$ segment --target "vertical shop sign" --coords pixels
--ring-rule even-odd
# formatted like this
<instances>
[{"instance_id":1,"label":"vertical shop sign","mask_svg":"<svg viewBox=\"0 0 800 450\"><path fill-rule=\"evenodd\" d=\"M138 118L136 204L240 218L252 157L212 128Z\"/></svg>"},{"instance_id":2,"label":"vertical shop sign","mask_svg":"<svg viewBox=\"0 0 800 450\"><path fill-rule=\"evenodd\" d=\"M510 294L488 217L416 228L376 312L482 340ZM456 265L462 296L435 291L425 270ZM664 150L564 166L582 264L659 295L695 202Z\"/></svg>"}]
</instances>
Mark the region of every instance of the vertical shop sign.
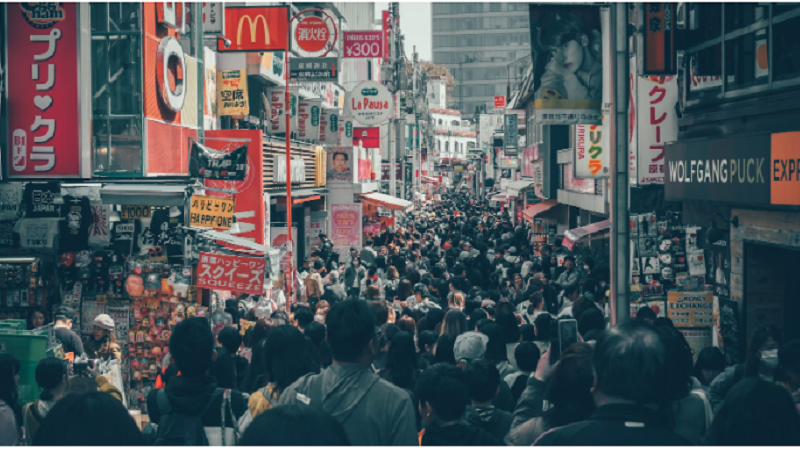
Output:
<instances>
[{"instance_id":1,"label":"vertical shop sign","mask_svg":"<svg viewBox=\"0 0 800 450\"><path fill-rule=\"evenodd\" d=\"M628 139L628 163L629 181L631 186L637 186L638 182L638 167L637 163L638 153L638 138L637 83L639 78L636 74L636 56L630 58L629 69L629 111L628 116L629 120Z\"/></svg>"},{"instance_id":2,"label":"vertical shop sign","mask_svg":"<svg viewBox=\"0 0 800 450\"><path fill-rule=\"evenodd\" d=\"M313 100L303 99L298 102L298 138L311 141L315 143L320 141L320 122L322 111L322 100Z\"/></svg>"},{"instance_id":3,"label":"vertical shop sign","mask_svg":"<svg viewBox=\"0 0 800 450\"><path fill-rule=\"evenodd\" d=\"M13 40L13 45L7 45L6 68L7 111L14 112L7 115L9 140L6 155L9 178L74 178L80 176L81 157L79 109L78 24L77 3L9 3L6 8L6 36Z\"/></svg>"},{"instance_id":4,"label":"vertical shop sign","mask_svg":"<svg viewBox=\"0 0 800 450\"><path fill-rule=\"evenodd\" d=\"M204 65L205 75L204 80L205 84L204 99L204 127L206 130L217 129L217 117L218 113L217 92L217 76L216 53L207 47L204 50Z\"/></svg>"},{"instance_id":5,"label":"vertical shop sign","mask_svg":"<svg viewBox=\"0 0 800 450\"><path fill-rule=\"evenodd\" d=\"M346 255L350 246L360 248L361 208L363 207L359 204L336 204L332 206L331 220L332 218L332 241L335 251L341 255Z\"/></svg>"},{"instance_id":6,"label":"vertical shop sign","mask_svg":"<svg viewBox=\"0 0 800 450\"><path fill-rule=\"evenodd\" d=\"M638 148L638 185L657 184L664 184L665 151L665 143L677 140L678 127L675 106L678 101L678 93L677 76L651 77L638 79L637 94Z\"/></svg>"},{"instance_id":7,"label":"vertical shop sign","mask_svg":"<svg viewBox=\"0 0 800 450\"><path fill-rule=\"evenodd\" d=\"M677 50L675 42L676 3L644 3L639 5L640 9L637 14L639 19L639 28L642 32L637 34L641 44L637 46L643 54L640 55L638 72L640 76L665 75L677 75Z\"/></svg>"},{"instance_id":8,"label":"vertical shop sign","mask_svg":"<svg viewBox=\"0 0 800 450\"><path fill-rule=\"evenodd\" d=\"M354 117L349 115L340 116L339 131L339 137L338 142L339 146L346 147L352 147L353 143L354 125Z\"/></svg>"},{"instance_id":9,"label":"vertical shop sign","mask_svg":"<svg viewBox=\"0 0 800 450\"><path fill-rule=\"evenodd\" d=\"M334 108L323 108L320 123L320 133L319 142L325 144L331 144L335 145L339 143L340 114L338 109Z\"/></svg>"},{"instance_id":10,"label":"vertical shop sign","mask_svg":"<svg viewBox=\"0 0 800 450\"><path fill-rule=\"evenodd\" d=\"M232 115L249 114L249 106L248 101L249 97L246 70L238 69L234 70L226 70L217 72L217 85L219 94L219 98L218 102L220 115Z\"/></svg>"},{"instance_id":11,"label":"vertical shop sign","mask_svg":"<svg viewBox=\"0 0 800 450\"><path fill-rule=\"evenodd\" d=\"M203 2L203 28L204 34L224 35L225 33L224 13L225 9L223 2ZM209 60L204 60L205 62Z\"/></svg>"},{"instance_id":12,"label":"vertical shop sign","mask_svg":"<svg viewBox=\"0 0 800 450\"><path fill-rule=\"evenodd\" d=\"M609 178L609 173L610 153L608 133L606 131L607 128L601 125L574 125L575 134L574 138L575 146L575 178Z\"/></svg>"},{"instance_id":13,"label":"vertical shop sign","mask_svg":"<svg viewBox=\"0 0 800 450\"><path fill-rule=\"evenodd\" d=\"M384 62L388 62L391 57L390 45L389 45L392 26L389 11L385 9L382 13L382 21L383 43L383 54Z\"/></svg>"},{"instance_id":14,"label":"vertical shop sign","mask_svg":"<svg viewBox=\"0 0 800 450\"><path fill-rule=\"evenodd\" d=\"M507 156L517 156L518 152L518 139L517 118L517 114L506 114L504 117L504 136L505 152Z\"/></svg>"},{"instance_id":15,"label":"vertical shop sign","mask_svg":"<svg viewBox=\"0 0 800 450\"><path fill-rule=\"evenodd\" d=\"M270 133L286 133L285 114L286 112L285 91L284 87L266 89L270 108ZM297 106L299 87L290 87L291 118L295 119L297 115ZM294 130L295 125L293 119L292 126Z\"/></svg>"},{"instance_id":16,"label":"vertical shop sign","mask_svg":"<svg viewBox=\"0 0 800 450\"><path fill-rule=\"evenodd\" d=\"M287 255L290 248L290 243L288 237L287 227L272 227L271 234L273 239L271 245L274 248L279 249L279 270L284 273L286 273L289 263L290 257ZM292 227L291 231L292 235L292 243L297 243L297 227Z\"/></svg>"}]
</instances>

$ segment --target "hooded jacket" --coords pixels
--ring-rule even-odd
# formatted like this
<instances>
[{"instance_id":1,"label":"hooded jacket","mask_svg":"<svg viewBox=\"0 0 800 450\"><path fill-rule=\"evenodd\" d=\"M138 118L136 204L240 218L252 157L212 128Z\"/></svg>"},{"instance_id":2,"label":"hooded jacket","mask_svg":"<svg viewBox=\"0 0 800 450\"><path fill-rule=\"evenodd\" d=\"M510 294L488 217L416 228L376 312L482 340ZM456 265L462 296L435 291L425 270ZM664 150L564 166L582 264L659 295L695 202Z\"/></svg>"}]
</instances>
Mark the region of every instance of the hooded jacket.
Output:
<instances>
[{"instance_id":1,"label":"hooded jacket","mask_svg":"<svg viewBox=\"0 0 800 450\"><path fill-rule=\"evenodd\" d=\"M457 424L444 427L430 426L420 433L419 446L425 446L499 446L503 445L502 441L480 427L466 425L462 423Z\"/></svg>"},{"instance_id":2,"label":"hooded jacket","mask_svg":"<svg viewBox=\"0 0 800 450\"><path fill-rule=\"evenodd\" d=\"M513 418L512 414L489 405L488 408L468 406L465 412L465 422L472 427L480 428L488 432L501 441L502 441L510 429Z\"/></svg>"},{"instance_id":3,"label":"hooded jacket","mask_svg":"<svg viewBox=\"0 0 800 450\"><path fill-rule=\"evenodd\" d=\"M195 376L190 377L181 375L170 378L165 390L173 411L183 414L195 414L203 409L217 387L217 383L215 377L209 375ZM230 429L245 413L248 407L247 402L239 391L233 390L231 394L231 408L234 417L231 417L230 412L226 411L226 423ZM211 405L201 417L204 427L220 427L222 422L222 396ZM157 396L159 389L152 389L147 397L147 407L150 421L157 424L161 418L161 413L158 406Z\"/></svg>"},{"instance_id":4,"label":"hooded jacket","mask_svg":"<svg viewBox=\"0 0 800 450\"><path fill-rule=\"evenodd\" d=\"M310 374L304 376L284 390L278 401L278 405L305 404L331 414L343 427L352 445L357 446L417 446L414 409L411 398L408 393L375 375L369 368L357 365L332 365L319 374Z\"/></svg>"}]
</instances>

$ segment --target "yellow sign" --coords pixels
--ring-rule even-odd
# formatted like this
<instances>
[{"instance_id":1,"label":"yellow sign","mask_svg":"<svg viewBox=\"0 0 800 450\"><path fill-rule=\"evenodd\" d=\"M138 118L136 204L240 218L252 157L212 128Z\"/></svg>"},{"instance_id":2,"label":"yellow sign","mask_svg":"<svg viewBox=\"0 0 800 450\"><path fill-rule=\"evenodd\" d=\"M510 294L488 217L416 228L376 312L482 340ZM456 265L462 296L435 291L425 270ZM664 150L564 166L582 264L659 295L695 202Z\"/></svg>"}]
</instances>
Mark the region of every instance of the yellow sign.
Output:
<instances>
[{"instance_id":1,"label":"yellow sign","mask_svg":"<svg viewBox=\"0 0 800 450\"><path fill-rule=\"evenodd\" d=\"M190 225L199 227L223 229L230 229L233 223L233 217L235 210L235 201L231 199L226 199L218 197L214 197L194 195L191 200L190 217Z\"/></svg>"},{"instance_id":2,"label":"yellow sign","mask_svg":"<svg viewBox=\"0 0 800 450\"><path fill-rule=\"evenodd\" d=\"M120 216L122 220L135 219L147 218L151 217L151 206L122 206L122 208Z\"/></svg>"},{"instance_id":3,"label":"yellow sign","mask_svg":"<svg viewBox=\"0 0 800 450\"><path fill-rule=\"evenodd\" d=\"M240 69L235 70L225 70L217 72L217 85L219 94L218 105L220 116L227 115L234 115L249 114L248 91L246 70Z\"/></svg>"},{"instance_id":4,"label":"yellow sign","mask_svg":"<svg viewBox=\"0 0 800 450\"><path fill-rule=\"evenodd\" d=\"M709 327L713 325L713 292L684 292L670 291L668 294L668 317L672 320L675 327Z\"/></svg>"}]
</instances>

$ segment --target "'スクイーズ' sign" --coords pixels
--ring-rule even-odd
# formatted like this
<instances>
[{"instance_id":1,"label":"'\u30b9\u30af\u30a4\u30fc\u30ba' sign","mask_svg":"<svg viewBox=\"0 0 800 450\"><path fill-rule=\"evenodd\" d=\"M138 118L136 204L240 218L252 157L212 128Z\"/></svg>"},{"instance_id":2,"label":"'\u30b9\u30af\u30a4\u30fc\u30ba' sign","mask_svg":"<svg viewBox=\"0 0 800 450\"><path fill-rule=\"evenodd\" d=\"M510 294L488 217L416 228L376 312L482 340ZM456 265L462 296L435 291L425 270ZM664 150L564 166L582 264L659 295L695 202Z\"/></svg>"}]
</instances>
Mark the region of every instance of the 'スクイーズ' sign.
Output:
<instances>
[{"instance_id":1,"label":"'\u30b9\u30af\u30a4\u30fc\u30ba' sign","mask_svg":"<svg viewBox=\"0 0 800 450\"><path fill-rule=\"evenodd\" d=\"M207 253L202 251L199 257L197 271L198 275L196 287L200 288L231 291L239 293L262 294L266 264L265 259Z\"/></svg>"},{"instance_id":2,"label":"'\u30b9\u30af\u30a4\u30fc\u30ba' sign","mask_svg":"<svg viewBox=\"0 0 800 450\"><path fill-rule=\"evenodd\" d=\"M190 217L190 225L193 226L207 228L230 229L233 223L233 217L235 210L235 201L218 197L214 197L194 195L191 200Z\"/></svg>"}]
</instances>

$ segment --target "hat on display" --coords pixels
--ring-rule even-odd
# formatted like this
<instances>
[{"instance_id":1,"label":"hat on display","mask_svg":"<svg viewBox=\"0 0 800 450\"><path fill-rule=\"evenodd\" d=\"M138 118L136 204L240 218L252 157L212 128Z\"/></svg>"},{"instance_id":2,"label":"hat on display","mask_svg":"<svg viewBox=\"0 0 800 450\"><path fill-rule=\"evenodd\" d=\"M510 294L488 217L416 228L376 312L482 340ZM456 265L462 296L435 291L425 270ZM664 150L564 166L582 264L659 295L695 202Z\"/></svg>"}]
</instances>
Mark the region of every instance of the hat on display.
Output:
<instances>
[{"instance_id":1,"label":"hat on display","mask_svg":"<svg viewBox=\"0 0 800 450\"><path fill-rule=\"evenodd\" d=\"M114 330L115 326L114 320L110 316L106 314L101 314L94 318L93 325L105 330L110 330L108 331Z\"/></svg>"}]
</instances>

